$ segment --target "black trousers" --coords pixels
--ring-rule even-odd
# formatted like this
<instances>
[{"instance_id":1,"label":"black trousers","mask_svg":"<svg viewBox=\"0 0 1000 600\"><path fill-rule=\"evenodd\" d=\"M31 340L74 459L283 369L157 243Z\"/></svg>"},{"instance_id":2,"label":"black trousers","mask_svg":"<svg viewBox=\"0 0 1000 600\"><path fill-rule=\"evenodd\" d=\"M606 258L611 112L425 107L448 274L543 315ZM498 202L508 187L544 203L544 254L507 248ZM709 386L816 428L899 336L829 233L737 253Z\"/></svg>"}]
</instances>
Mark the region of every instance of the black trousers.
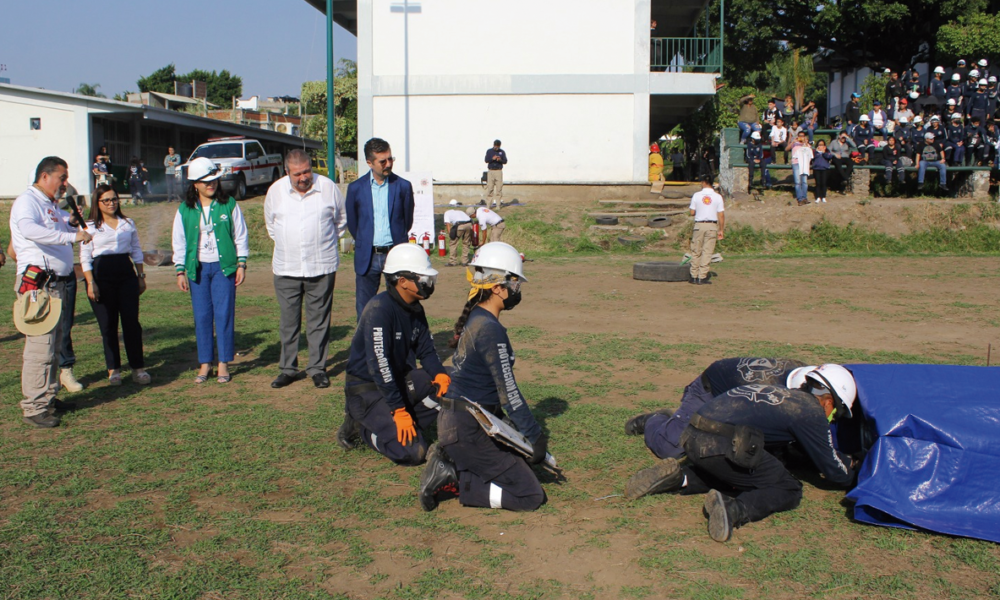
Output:
<instances>
[{"instance_id":1,"label":"black trousers","mask_svg":"<svg viewBox=\"0 0 1000 600\"><path fill-rule=\"evenodd\" d=\"M118 337L118 326L120 320L125 348L130 367L134 369L145 369L143 352L142 329L139 319L139 286L131 256L127 254L98 255L94 260L93 276L98 288L99 300L90 302L102 336L106 365L107 370L116 370L121 368L121 358Z\"/></svg>"},{"instance_id":2,"label":"black trousers","mask_svg":"<svg viewBox=\"0 0 1000 600\"><path fill-rule=\"evenodd\" d=\"M832 160L832 164L843 180L845 189L850 185L851 179L853 172L854 163L849 157L845 158L834 156Z\"/></svg>"},{"instance_id":3,"label":"black trousers","mask_svg":"<svg viewBox=\"0 0 1000 600\"><path fill-rule=\"evenodd\" d=\"M345 387L346 409L350 416L360 425L360 435L368 446L398 464L405 466L415 466L424 463L429 445L423 431L437 420L438 411L421 402L430 392L430 377L424 370L418 369L410 372L407 376L407 385L411 388L405 401L407 409L414 421L416 437L405 445L398 441L397 428L389 406L379 390L371 382L353 386L350 380Z\"/></svg>"},{"instance_id":4,"label":"black trousers","mask_svg":"<svg viewBox=\"0 0 1000 600\"><path fill-rule=\"evenodd\" d=\"M814 169L815 187L815 198L825 198L827 194L827 182L829 173L827 169Z\"/></svg>"},{"instance_id":5,"label":"black trousers","mask_svg":"<svg viewBox=\"0 0 1000 600\"><path fill-rule=\"evenodd\" d=\"M688 478L688 486L684 489L684 493L706 492L713 488L738 498L745 506L750 521L759 521L776 512L791 510L798 506L802 497L802 485L785 467L780 461L768 452L764 452L760 463L752 470L737 466L717 451L732 443L718 436L700 431L689 426L683 438L684 446L691 463L684 471Z\"/></svg>"},{"instance_id":6,"label":"black trousers","mask_svg":"<svg viewBox=\"0 0 1000 600\"><path fill-rule=\"evenodd\" d=\"M438 419L439 440L441 447L456 464L459 477L459 502L465 506L500 508L513 511L534 511L546 502L546 495L532 469L522 457L513 453L511 449L489 437L470 413L462 409L453 410L442 409Z\"/></svg>"}]
</instances>

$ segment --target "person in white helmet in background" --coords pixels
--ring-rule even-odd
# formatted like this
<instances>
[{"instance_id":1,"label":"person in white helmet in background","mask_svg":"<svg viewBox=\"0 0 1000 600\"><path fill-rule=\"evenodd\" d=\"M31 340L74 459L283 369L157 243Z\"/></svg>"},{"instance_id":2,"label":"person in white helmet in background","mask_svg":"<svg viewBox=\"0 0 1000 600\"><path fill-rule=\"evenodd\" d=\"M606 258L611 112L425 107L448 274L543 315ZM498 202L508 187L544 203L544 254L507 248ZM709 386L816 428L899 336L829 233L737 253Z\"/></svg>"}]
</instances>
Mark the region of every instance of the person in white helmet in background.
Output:
<instances>
[{"instance_id":1,"label":"person in white helmet in background","mask_svg":"<svg viewBox=\"0 0 1000 600\"><path fill-rule=\"evenodd\" d=\"M933 99L933 106L939 106L944 105L947 99L947 87L944 80L945 71L943 66L937 66L933 72L933 77L930 82L929 89L929 94Z\"/></svg>"},{"instance_id":2,"label":"person in white helmet in background","mask_svg":"<svg viewBox=\"0 0 1000 600\"><path fill-rule=\"evenodd\" d=\"M428 446L422 431L437 419L437 404L429 396L440 396L447 391L450 380L437 354L421 301L430 297L434 290L438 272L433 268L425 251L415 244L402 243L393 247L387 254L383 271L387 290L375 296L366 304L351 343L345 378L345 419L336 435L338 443L345 449L353 449L358 436L371 448L399 465L414 466L424 462ZM422 369L413 369L412 360L420 360Z\"/></svg>"},{"instance_id":3,"label":"person in white helmet in background","mask_svg":"<svg viewBox=\"0 0 1000 600\"><path fill-rule=\"evenodd\" d=\"M439 443L431 448L427 464L420 480L419 500L425 511L435 510L440 500L457 495L461 505L521 511L533 511L546 502L545 492L528 463L537 464L545 460L548 442L546 434L536 420L516 382L513 369L515 354L506 331L499 321L501 312L511 310L520 303L522 286L527 280L523 273L523 262L516 248L501 242L493 242L480 247L470 264L469 277L472 287L462 313L455 325L455 337L450 344L455 348L453 381L441 403L442 409L438 419ZM506 415L519 432L532 444L533 454L527 460L488 436L468 409L470 400L499 417Z\"/></svg>"},{"instance_id":4,"label":"person in white helmet in background","mask_svg":"<svg viewBox=\"0 0 1000 600\"><path fill-rule=\"evenodd\" d=\"M682 464L675 458L668 458L635 474L626 484L625 497L636 498L649 494L672 492L686 495L705 493L704 512L708 518L708 533L715 541L724 542L730 539L733 529L765 518L771 514L796 508L802 497L802 484L764 446L795 442L824 478L834 484L847 487L854 481L857 462L834 448L830 424L835 419L850 419L857 399L857 386L852 374L841 365L825 364L806 373L799 388L792 389L775 385L753 384L737 387L717 396L694 414L681 439L688 459Z\"/></svg>"}]
</instances>

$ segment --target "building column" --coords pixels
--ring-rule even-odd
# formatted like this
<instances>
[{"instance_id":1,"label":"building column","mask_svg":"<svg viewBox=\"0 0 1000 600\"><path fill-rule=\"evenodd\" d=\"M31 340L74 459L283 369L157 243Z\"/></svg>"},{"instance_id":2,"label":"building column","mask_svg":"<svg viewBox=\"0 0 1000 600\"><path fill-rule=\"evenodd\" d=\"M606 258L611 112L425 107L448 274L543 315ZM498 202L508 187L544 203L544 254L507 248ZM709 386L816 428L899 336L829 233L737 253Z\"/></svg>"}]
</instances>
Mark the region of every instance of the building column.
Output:
<instances>
[{"instance_id":1,"label":"building column","mask_svg":"<svg viewBox=\"0 0 1000 600\"><path fill-rule=\"evenodd\" d=\"M650 0L636 0L635 5L635 16L634 33L635 37L634 50L633 135L633 166L632 181L637 182L648 182L648 156L650 117L650 96L649 89L650 67L650 35L651 7Z\"/></svg>"},{"instance_id":2,"label":"building column","mask_svg":"<svg viewBox=\"0 0 1000 600\"><path fill-rule=\"evenodd\" d=\"M363 148L365 142L374 136L373 85L373 0L357 0L357 71L358 93L358 115L357 119L358 139L358 174L360 177L362 168L366 164Z\"/></svg>"}]
</instances>

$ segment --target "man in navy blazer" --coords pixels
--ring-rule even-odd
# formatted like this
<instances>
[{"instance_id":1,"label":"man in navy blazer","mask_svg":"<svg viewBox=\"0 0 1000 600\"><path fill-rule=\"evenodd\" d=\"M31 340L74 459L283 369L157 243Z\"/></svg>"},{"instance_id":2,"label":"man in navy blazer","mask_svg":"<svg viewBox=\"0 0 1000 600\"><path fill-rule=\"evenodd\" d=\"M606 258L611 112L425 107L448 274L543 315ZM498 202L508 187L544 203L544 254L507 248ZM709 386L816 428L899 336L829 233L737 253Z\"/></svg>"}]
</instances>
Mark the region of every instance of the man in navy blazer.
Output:
<instances>
[{"instance_id":1,"label":"man in navy blazer","mask_svg":"<svg viewBox=\"0 0 1000 600\"><path fill-rule=\"evenodd\" d=\"M393 159L389 143L379 138L372 138L364 145L364 152L370 172L348 185L346 204L348 230L355 241L356 307L358 320L367 303L378 291L387 252L395 245L408 242L408 233L413 223L414 201L413 189L410 182L392 173Z\"/></svg>"}]
</instances>

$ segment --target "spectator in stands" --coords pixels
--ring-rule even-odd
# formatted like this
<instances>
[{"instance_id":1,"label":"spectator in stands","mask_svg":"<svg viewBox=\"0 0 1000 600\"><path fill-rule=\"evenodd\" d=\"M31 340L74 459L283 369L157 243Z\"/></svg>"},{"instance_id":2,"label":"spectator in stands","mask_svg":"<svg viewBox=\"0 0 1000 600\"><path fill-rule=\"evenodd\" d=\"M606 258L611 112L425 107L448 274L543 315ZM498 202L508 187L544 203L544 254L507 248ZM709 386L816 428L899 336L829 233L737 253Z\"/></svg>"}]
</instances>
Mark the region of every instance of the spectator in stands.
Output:
<instances>
[{"instance_id":1,"label":"spectator in stands","mask_svg":"<svg viewBox=\"0 0 1000 600\"><path fill-rule=\"evenodd\" d=\"M903 97L904 91L903 83L899 77L899 73L886 68L889 77L889 81L886 85L886 91L885 93L888 106L888 111L891 112L898 107L899 100Z\"/></svg>"},{"instance_id":2,"label":"spectator in stands","mask_svg":"<svg viewBox=\"0 0 1000 600\"><path fill-rule=\"evenodd\" d=\"M828 178L830 166L830 162L834 155L828 151L825 141L821 139L817 142L813 160L813 165L815 184L815 203L827 203L826 197L828 186Z\"/></svg>"},{"instance_id":3,"label":"spectator in stands","mask_svg":"<svg viewBox=\"0 0 1000 600\"><path fill-rule=\"evenodd\" d=\"M989 96L987 92L988 83L986 79L982 79L978 80L978 87L976 91L972 93L966 101L965 108L966 117L971 120L974 116L979 117L981 122L985 121L988 113L992 113Z\"/></svg>"},{"instance_id":4,"label":"spectator in stands","mask_svg":"<svg viewBox=\"0 0 1000 600\"><path fill-rule=\"evenodd\" d=\"M968 162L977 166L983 166L986 162L987 157L986 150L986 130L981 126L982 121L979 116L973 115L970 119L970 123L965 126L965 143Z\"/></svg>"},{"instance_id":5,"label":"spectator in stands","mask_svg":"<svg viewBox=\"0 0 1000 600\"><path fill-rule=\"evenodd\" d=\"M782 164L787 163L787 156L788 132L783 118L778 117L775 126L771 129L770 136L770 143L775 164ZM777 157L782 156L784 160L780 163ZM779 156L779 150L781 153Z\"/></svg>"},{"instance_id":6,"label":"spectator in stands","mask_svg":"<svg viewBox=\"0 0 1000 600\"><path fill-rule=\"evenodd\" d=\"M807 204L808 180L811 162L813 158L813 151L807 141L807 137L805 131L799 131L794 142L791 144L791 160L796 199L799 205Z\"/></svg>"},{"instance_id":7,"label":"spectator in stands","mask_svg":"<svg viewBox=\"0 0 1000 600\"><path fill-rule=\"evenodd\" d=\"M953 113L950 117L950 123L946 129L946 137L944 141L944 148L945 156L951 165L963 165L966 151L965 140L965 129L962 123L962 116L958 113Z\"/></svg>"},{"instance_id":8,"label":"spectator in stands","mask_svg":"<svg viewBox=\"0 0 1000 600\"><path fill-rule=\"evenodd\" d=\"M966 66L966 61L963 59L959 59L956 64L956 67L952 69L951 74L952 79L956 74L958 77L958 81L961 82L966 78L968 72L968 68Z\"/></svg>"},{"instance_id":9,"label":"spectator in stands","mask_svg":"<svg viewBox=\"0 0 1000 600\"><path fill-rule=\"evenodd\" d=\"M863 163L867 164L871 157L872 151L875 147L874 142L873 131L870 124L871 119L868 115L864 114L860 116L860 121L858 125L854 130L853 139L859 153L860 152Z\"/></svg>"},{"instance_id":10,"label":"spectator in stands","mask_svg":"<svg viewBox=\"0 0 1000 600\"><path fill-rule=\"evenodd\" d=\"M758 112L754 102L755 95L751 94L740 98L739 102L740 106L737 124L741 132L740 143L744 143L752 131L760 131L761 128L759 122Z\"/></svg>"},{"instance_id":11,"label":"spectator in stands","mask_svg":"<svg viewBox=\"0 0 1000 600\"><path fill-rule=\"evenodd\" d=\"M1000 168L1000 130L994 120L987 123L985 130L985 140L986 148L985 152L986 160L986 164L990 164L995 168Z\"/></svg>"},{"instance_id":12,"label":"spectator in stands","mask_svg":"<svg viewBox=\"0 0 1000 600\"><path fill-rule=\"evenodd\" d=\"M884 174L885 181L888 185L892 182L894 170L898 175L899 182L903 183L905 179L904 165L902 163L903 156L901 147L898 145L897 140L894 136L887 137L886 145L881 149L882 159L882 163L886 170Z\"/></svg>"},{"instance_id":13,"label":"spectator in stands","mask_svg":"<svg viewBox=\"0 0 1000 600\"><path fill-rule=\"evenodd\" d=\"M945 84L944 77L945 71L942 66L939 66L934 69L933 78L930 83L929 94L931 96L935 99L934 103L939 106L944 105L947 99L947 87Z\"/></svg>"},{"instance_id":14,"label":"spectator in stands","mask_svg":"<svg viewBox=\"0 0 1000 600\"><path fill-rule=\"evenodd\" d=\"M901 119L905 118L908 122L912 122L914 115L913 111L910 109L908 101L906 98L900 98L898 107L893 114L892 119L898 125Z\"/></svg>"},{"instance_id":15,"label":"spectator in stands","mask_svg":"<svg viewBox=\"0 0 1000 600\"><path fill-rule=\"evenodd\" d=\"M763 150L760 132L755 131L751 133L746 149L746 158L749 170L748 189L752 188L754 179L755 169L761 169L761 184L764 184L766 169L762 164L763 158Z\"/></svg>"},{"instance_id":16,"label":"spectator in stands","mask_svg":"<svg viewBox=\"0 0 1000 600\"><path fill-rule=\"evenodd\" d=\"M961 77L959 73L954 73L951 77L951 79L946 89L946 102L954 101L956 105L962 102L963 87Z\"/></svg>"},{"instance_id":17,"label":"spectator in stands","mask_svg":"<svg viewBox=\"0 0 1000 600\"><path fill-rule=\"evenodd\" d=\"M987 59L983 58L978 61L978 65L979 77L982 78L987 78L990 76L990 72Z\"/></svg>"},{"instance_id":18,"label":"spectator in stands","mask_svg":"<svg viewBox=\"0 0 1000 600\"><path fill-rule=\"evenodd\" d=\"M801 125L806 132L808 137L809 143L813 144L815 131L818 126L818 110L814 102L810 100L804 103L801 113Z\"/></svg>"},{"instance_id":19,"label":"spectator in stands","mask_svg":"<svg viewBox=\"0 0 1000 600\"><path fill-rule=\"evenodd\" d=\"M967 80L965 82L962 87L963 105L967 103L974 93L978 91L979 70L973 69L968 74Z\"/></svg>"},{"instance_id":20,"label":"spectator in stands","mask_svg":"<svg viewBox=\"0 0 1000 600\"><path fill-rule=\"evenodd\" d=\"M842 180L842 191L846 192L847 188L850 184L853 171L853 167L854 163L851 159L851 154L858 149L846 130L840 132L837 138L830 144L829 149L833 156L831 162Z\"/></svg>"},{"instance_id":21,"label":"spectator in stands","mask_svg":"<svg viewBox=\"0 0 1000 600\"><path fill-rule=\"evenodd\" d=\"M795 108L795 103L793 97L787 94L781 108L781 115L787 125L797 118L797 112Z\"/></svg>"},{"instance_id":22,"label":"spectator in stands","mask_svg":"<svg viewBox=\"0 0 1000 600\"><path fill-rule=\"evenodd\" d=\"M873 135L886 136L886 128L890 120L888 115L882 108L881 103L878 99L873 102L873 110L868 113L869 121L872 129Z\"/></svg>"},{"instance_id":23,"label":"spectator in stands","mask_svg":"<svg viewBox=\"0 0 1000 600\"><path fill-rule=\"evenodd\" d=\"M921 97L923 90L920 80L920 74L914 69L911 73L910 81L906 84L905 88L906 96L910 103L913 104Z\"/></svg>"},{"instance_id":24,"label":"spectator in stands","mask_svg":"<svg viewBox=\"0 0 1000 600\"><path fill-rule=\"evenodd\" d=\"M924 133L930 133L934 135L936 140L942 142L942 147L947 137L947 133L939 117L935 115L930 118L929 122L929 126L924 129Z\"/></svg>"},{"instance_id":25,"label":"spectator in stands","mask_svg":"<svg viewBox=\"0 0 1000 600\"><path fill-rule=\"evenodd\" d=\"M987 79L988 83L986 92L990 100L990 115L994 115L998 107L998 102L1000 102L1000 89L997 84L997 76L992 75Z\"/></svg>"},{"instance_id":26,"label":"spectator in stands","mask_svg":"<svg viewBox=\"0 0 1000 600\"><path fill-rule=\"evenodd\" d=\"M856 92L851 94L851 98L844 112L845 129L849 136L853 136L854 129L855 129L860 121L861 111L860 102L860 94Z\"/></svg>"},{"instance_id":27,"label":"spectator in stands","mask_svg":"<svg viewBox=\"0 0 1000 600\"><path fill-rule=\"evenodd\" d=\"M898 125L894 130L892 137L896 138L896 143L899 148L902 157L912 159L913 148L911 143L914 127L908 118L904 116L899 118ZM912 166L912 160L911 164L905 166Z\"/></svg>"},{"instance_id":28,"label":"spectator in stands","mask_svg":"<svg viewBox=\"0 0 1000 600\"><path fill-rule=\"evenodd\" d=\"M764 112L764 120L766 131L762 131L762 137L769 138L770 130L775 124L777 119L780 115L780 111L777 107L777 98L772 98L768 100L768 105Z\"/></svg>"},{"instance_id":29,"label":"spectator in stands","mask_svg":"<svg viewBox=\"0 0 1000 600\"><path fill-rule=\"evenodd\" d=\"M924 181L926 169L931 166L936 167L939 174L939 189L944 192L949 191L947 185L947 169L943 144L932 132L929 131L924 134L924 141L922 146L918 150L915 155L915 163L918 169L918 191L922 191L924 186Z\"/></svg>"},{"instance_id":30,"label":"spectator in stands","mask_svg":"<svg viewBox=\"0 0 1000 600\"><path fill-rule=\"evenodd\" d=\"M799 132L806 132L799 120L797 116L790 121L788 128L788 132L787 137L790 143L794 143L795 140L797 140Z\"/></svg>"}]
</instances>

